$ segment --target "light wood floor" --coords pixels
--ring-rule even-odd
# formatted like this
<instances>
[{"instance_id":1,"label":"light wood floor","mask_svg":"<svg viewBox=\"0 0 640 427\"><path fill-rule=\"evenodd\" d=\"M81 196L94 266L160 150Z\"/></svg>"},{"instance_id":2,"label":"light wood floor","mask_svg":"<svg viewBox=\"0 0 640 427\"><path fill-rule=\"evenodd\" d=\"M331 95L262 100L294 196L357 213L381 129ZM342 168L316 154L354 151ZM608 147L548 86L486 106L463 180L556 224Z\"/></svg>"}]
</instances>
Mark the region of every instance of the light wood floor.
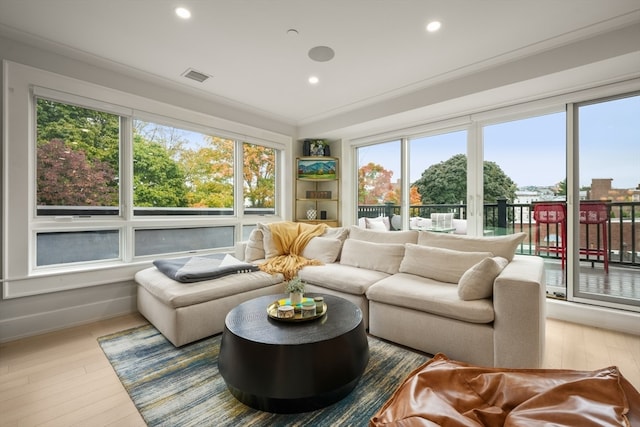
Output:
<instances>
[{"instance_id":1,"label":"light wood floor","mask_svg":"<svg viewBox=\"0 0 640 427\"><path fill-rule=\"evenodd\" d=\"M144 422L131 401L96 341L97 337L147 323L140 315L133 314L43 335L19 340L0 345L0 427L17 426L145 426ZM547 324L547 341L544 367L589 370L616 365L635 387L640 390L640 336L630 335L548 319Z\"/></svg>"}]
</instances>

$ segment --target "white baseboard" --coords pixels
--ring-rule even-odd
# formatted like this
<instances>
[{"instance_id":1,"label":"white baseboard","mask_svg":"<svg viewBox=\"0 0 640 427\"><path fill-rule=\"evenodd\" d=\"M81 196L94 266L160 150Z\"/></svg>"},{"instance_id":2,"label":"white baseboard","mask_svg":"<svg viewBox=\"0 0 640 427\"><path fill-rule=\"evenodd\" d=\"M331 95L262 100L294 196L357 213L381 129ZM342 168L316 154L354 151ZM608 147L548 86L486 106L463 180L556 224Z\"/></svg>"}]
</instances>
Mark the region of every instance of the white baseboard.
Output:
<instances>
[{"instance_id":1,"label":"white baseboard","mask_svg":"<svg viewBox=\"0 0 640 427\"><path fill-rule=\"evenodd\" d=\"M547 309L546 317L599 328L637 335L640 335L640 313L585 304L551 299L547 299L546 309Z\"/></svg>"},{"instance_id":2,"label":"white baseboard","mask_svg":"<svg viewBox=\"0 0 640 427\"><path fill-rule=\"evenodd\" d=\"M7 342L23 338L42 334L94 322L132 313L137 311L135 294L117 298L59 309L6 319L0 321L0 342Z\"/></svg>"}]
</instances>

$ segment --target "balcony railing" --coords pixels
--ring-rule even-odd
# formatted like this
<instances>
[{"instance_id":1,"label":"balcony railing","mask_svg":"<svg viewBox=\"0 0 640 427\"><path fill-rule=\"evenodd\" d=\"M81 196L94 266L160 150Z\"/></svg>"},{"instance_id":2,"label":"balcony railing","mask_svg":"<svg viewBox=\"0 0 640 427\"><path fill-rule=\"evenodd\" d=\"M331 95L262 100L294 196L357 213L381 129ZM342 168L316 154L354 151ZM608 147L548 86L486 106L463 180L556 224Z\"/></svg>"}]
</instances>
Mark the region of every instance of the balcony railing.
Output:
<instances>
[{"instance_id":1,"label":"balcony railing","mask_svg":"<svg viewBox=\"0 0 640 427\"><path fill-rule=\"evenodd\" d=\"M624 266L640 267L640 206L640 202L608 202L610 213L607 227L609 263ZM504 200L500 200L496 203L488 203L484 205L484 224L485 234L502 235L523 231L528 236L518 249L518 253L534 255L536 245L534 229L533 204L511 204ZM467 219L467 207L463 204L438 205L429 205L411 206L409 210L410 217L430 218L431 213L453 213L455 219ZM579 224L581 247L599 251L602 245L602 236L596 224ZM400 214L400 206L391 204L383 205L359 205L358 210L358 217L371 217L386 216L390 218ZM553 224L545 224L540 231L540 239L545 246L557 244L560 235ZM595 262L604 262L603 257L584 253L580 260ZM552 258L559 258L560 254L543 252L539 255Z\"/></svg>"}]
</instances>

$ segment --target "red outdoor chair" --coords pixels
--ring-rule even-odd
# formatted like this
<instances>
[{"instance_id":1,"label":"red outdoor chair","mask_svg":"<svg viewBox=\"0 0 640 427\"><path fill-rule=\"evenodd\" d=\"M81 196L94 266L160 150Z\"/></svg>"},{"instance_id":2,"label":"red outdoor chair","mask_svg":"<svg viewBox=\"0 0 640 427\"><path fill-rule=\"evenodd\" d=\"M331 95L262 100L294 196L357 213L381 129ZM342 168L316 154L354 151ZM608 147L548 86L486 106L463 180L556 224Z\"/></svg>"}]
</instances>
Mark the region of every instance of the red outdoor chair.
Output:
<instances>
[{"instance_id":1,"label":"red outdoor chair","mask_svg":"<svg viewBox=\"0 0 640 427\"><path fill-rule=\"evenodd\" d=\"M603 256L605 273L608 273L608 236L607 231L609 216L609 207L606 202L596 201L581 201L579 219L581 224L586 224L586 235L588 241L589 225L594 225L598 228L597 235L600 235L602 240L602 246L596 240L595 248L588 247L580 248L580 254L593 255L598 257Z\"/></svg>"},{"instance_id":2,"label":"red outdoor chair","mask_svg":"<svg viewBox=\"0 0 640 427\"><path fill-rule=\"evenodd\" d=\"M543 202L541 203L534 203L534 208L533 215L535 222L535 252L538 256L540 252L553 253L559 253L561 257L562 269L564 270L565 266L566 252L566 205L562 202ZM547 245L540 245L540 226L547 223ZM549 240L549 228L553 223L556 227L556 241L553 245Z\"/></svg>"}]
</instances>

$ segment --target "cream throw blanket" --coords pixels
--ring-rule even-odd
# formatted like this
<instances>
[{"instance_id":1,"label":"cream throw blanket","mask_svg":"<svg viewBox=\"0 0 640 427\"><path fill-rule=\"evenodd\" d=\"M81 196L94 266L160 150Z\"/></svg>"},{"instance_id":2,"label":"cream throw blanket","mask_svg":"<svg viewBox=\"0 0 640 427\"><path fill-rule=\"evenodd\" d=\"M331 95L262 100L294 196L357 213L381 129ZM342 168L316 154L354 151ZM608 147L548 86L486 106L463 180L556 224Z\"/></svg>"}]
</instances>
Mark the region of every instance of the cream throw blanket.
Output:
<instances>
[{"instance_id":1,"label":"cream throw blanket","mask_svg":"<svg viewBox=\"0 0 640 427\"><path fill-rule=\"evenodd\" d=\"M318 265L322 264L320 261L307 259L301 255L303 250L309 241L314 237L322 235L327 228L326 224L320 224L316 225L304 223L292 222L277 222L268 225L271 232L274 243L277 249L277 252L281 254L268 260L259 266L261 270L271 274L282 273L287 281L297 274L298 270L307 265Z\"/></svg>"}]
</instances>

